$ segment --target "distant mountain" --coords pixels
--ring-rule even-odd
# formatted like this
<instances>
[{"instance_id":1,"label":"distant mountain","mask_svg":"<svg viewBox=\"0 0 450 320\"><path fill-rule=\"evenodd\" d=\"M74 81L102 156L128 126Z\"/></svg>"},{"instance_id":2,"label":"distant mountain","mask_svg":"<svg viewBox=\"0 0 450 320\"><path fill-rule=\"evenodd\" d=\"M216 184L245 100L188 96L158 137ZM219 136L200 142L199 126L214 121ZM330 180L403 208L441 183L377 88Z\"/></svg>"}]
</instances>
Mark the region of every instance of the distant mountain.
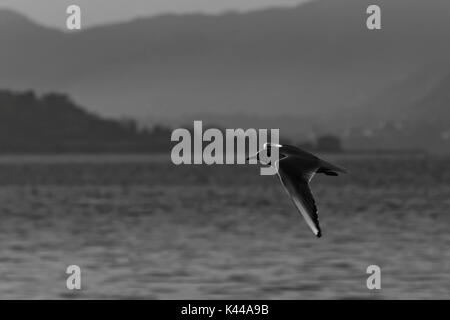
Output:
<instances>
[{"instance_id":1,"label":"distant mountain","mask_svg":"<svg viewBox=\"0 0 450 320\"><path fill-rule=\"evenodd\" d=\"M211 16L198 14L166 15L88 29L78 32L63 32L41 26L12 11L0 10L0 87L18 89L32 89L40 93L50 91L65 92L94 112L108 117L125 115L138 118L141 123L147 123L149 119L166 119L168 123L186 124L202 119L209 123L234 127L279 128L294 141L305 141L324 133L342 134L348 139L347 146L355 147L424 148L441 149L442 144L447 147L448 91L450 68L450 0L319 0L292 8L270 9L241 14L231 13ZM368 31L365 25L366 9L369 4L379 4L382 9L382 31Z\"/></svg>"},{"instance_id":2,"label":"distant mountain","mask_svg":"<svg viewBox=\"0 0 450 320\"><path fill-rule=\"evenodd\" d=\"M232 114L243 113L267 116L280 113L290 115L326 116L331 111L358 105L370 97L422 69L433 61L440 61L449 66L445 59L450 56L449 28L450 14L450 2L445 0L319 0L292 8L263 10L244 14L231 13L211 16L198 14L170 15L139 19L124 23L93 28L73 33L66 33L39 26L21 16L9 11L0 11L0 87L64 91L102 115L117 115L175 117L183 114L218 113ZM382 9L382 31L370 31L365 27L366 9L369 4L379 4Z\"/></svg>"},{"instance_id":3,"label":"distant mountain","mask_svg":"<svg viewBox=\"0 0 450 320\"><path fill-rule=\"evenodd\" d=\"M428 123L434 125L444 126L448 129L450 129L450 71L446 76L433 87L424 97L417 101L409 108L404 111L409 113L414 120L418 123Z\"/></svg>"},{"instance_id":4,"label":"distant mountain","mask_svg":"<svg viewBox=\"0 0 450 320\"><path fill-rule=\"evenodd\" d=\"M342 129L346 128L346 133L347 146L354 147L362 146L372 148L376 147L395 149L404 148L415 149L426 149L441 152L450 152L450 70L440 69L437 64L402 81L372 98L366 103L356 107L349 108L345 111L333 116L340 124Z\"/></svg>"},{"instance_id":5,"label":"distant mountain","mask_svg":"<svg viewBox=\"0 0 450 320\"><path fill-rule=\"evenodd\" d=\"M67 96L53 93L38 97L32 92L15 92L0 90L0 153L19 153L90 152L158 152L170 150L170 131L155 127L154 131L140 130L133 121L129 120L118 121L101 118L77 106Z\"/></svg>"}]
</instances>

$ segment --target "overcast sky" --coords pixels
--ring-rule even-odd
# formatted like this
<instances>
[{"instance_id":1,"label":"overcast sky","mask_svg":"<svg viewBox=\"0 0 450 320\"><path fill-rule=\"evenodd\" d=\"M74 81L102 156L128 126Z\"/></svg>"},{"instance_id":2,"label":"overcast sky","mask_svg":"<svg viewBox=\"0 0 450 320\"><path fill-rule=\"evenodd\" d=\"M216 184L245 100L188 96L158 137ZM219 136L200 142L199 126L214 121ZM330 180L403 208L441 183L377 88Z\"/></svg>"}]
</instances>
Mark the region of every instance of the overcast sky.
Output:
<instances>
[{"instance_id":1,"label":"overcast sky","mask_svg":"<svg viewBox=\"0 0 450 320\"><path fill-rule=\"evenodd\" d=\"M65 20L66 16L65 11L68 5L73 4L79 5L82 9L83 26L89 26L118 21L128 20L138 16L149 16L164 13L172 13L195 12L217 13L228 10L233 10L246 11L264 7L294 5L307 1L308 0L0 0L0 8L6 8L13 9L26 15L43 24L61 28L65 27Z\"/></svg>"}]
</instances>

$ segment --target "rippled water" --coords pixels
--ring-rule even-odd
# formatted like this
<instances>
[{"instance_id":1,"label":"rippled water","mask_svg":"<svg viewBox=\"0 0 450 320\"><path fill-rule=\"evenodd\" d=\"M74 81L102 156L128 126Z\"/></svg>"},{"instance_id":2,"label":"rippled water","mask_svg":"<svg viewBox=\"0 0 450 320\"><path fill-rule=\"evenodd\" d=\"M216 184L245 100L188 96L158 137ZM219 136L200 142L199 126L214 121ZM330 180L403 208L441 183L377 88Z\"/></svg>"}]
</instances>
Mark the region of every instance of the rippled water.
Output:
<instances>
[{"instance_id":1,"label":"rippled water","mask_svg":"<svg viewBox=\"0 0 450 320\"><path fill-rule=\"evenodd\" d=\"M174 166L160 157L4 157L0 159L0 298L167 298L242 299L387 298L450 298L450 158L366 157L340 157L332 160L350 169L351 175L339 177L316 176L312 183L321 219L323 238L316 240L288 198L275 176L260 176L257 166ZM73 292L66 289L66 267L73 264L80 265L82 272L82 291ZM366 286L366 267L373 264L380 266L382 271L382 290L370 292Z\"/></svg>"}]
</instances>

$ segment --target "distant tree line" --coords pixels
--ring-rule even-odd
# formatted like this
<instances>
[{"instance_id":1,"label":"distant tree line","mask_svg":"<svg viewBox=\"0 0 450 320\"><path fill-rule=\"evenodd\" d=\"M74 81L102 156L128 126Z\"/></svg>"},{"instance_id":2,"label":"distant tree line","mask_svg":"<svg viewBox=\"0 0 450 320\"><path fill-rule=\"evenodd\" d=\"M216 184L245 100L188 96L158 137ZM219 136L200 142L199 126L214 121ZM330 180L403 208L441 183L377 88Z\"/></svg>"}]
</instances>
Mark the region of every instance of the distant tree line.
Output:
<instances>
[{"instance_id":1,"label":"distant tree line","mask_svg":"<svg viewBox=\"0 0 450 320\"><path fill-rule=\"evenodd\" d=\"M102 118L79 107L66 95L53 93L37 96L34 92L30 91L19 93L0 89L0 153L32 152L36 153L73 152L161 152L170 150L170 139L171 129L159 126L152 129L140 129L134 120L126 120L122 121Z\"/></svg>"},{"instance_id":2,"label":"distant tree line","mask_svg":"<svg viewBox=\"0 0 450 320\"><path fill-rule=\"evenodd\" d=\"M74 103L66 94L51 93L38 96L32 91L16 92L5 90L0 90L0 153L106 153L118 153L122 152L135 153L152 153L169 152L174 144L171 140L172 129L159 125L150 128L142 128L132 119L106 119L87 111ZM337 136L325 135L318 138L315 143L308 143L299 145L310 151L342 152L341 141ZM281 138L281 143L295 144L286 139ZM226 130L217 126L222 131ZM187 124L186 128L192 127Z\"/></svg>"}]
</instances>

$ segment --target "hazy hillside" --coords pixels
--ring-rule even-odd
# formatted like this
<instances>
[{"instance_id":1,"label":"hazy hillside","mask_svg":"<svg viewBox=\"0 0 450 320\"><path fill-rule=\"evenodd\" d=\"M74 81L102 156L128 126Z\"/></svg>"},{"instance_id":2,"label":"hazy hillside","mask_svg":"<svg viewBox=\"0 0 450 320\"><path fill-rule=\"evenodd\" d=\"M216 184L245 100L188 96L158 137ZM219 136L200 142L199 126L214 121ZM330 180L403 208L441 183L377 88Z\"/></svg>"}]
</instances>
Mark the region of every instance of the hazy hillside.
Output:
<instances>
[{"instance_id":1,"label":"hazy hillside","mask_svg":"<svg viewBox=\"0 0 450 320\"><path fill-rule=\"evenodd\" d=\"M438 0L423 1L419 0L376 1L356 0L321 0L289 9L273 9L244 14L226 14L217 16L195 15L168 15L90 29L77 33L65 33L39 27L22 17L8 11L0 12L0 43L5 44L0 51L0 86L6 87L62 90L69 93L82 103L104 114L111 115L118 114L172 116L206 111L232 113L242 112L268 114L281 112L287 114L326 114L330 110L358 104L381 90L419 70L432 61L449 56L448 25L450 18L450 2ZM383 10L383 29L377 33L366 30L365 23L367 5L380 3Z\"/></svg>"},{"instance_id":2,"label":"hazy hillside","mask_svg":"<svg viewBox=\"0 0 450 320\"><path fill-rule=\"evenodd\" d=\"M293 8L263 10L244 14L231 13L215 16L195 14L152 17L70 33L63 32L38 26L27 18L7 10L0 10L0 87L65 92L90 110L106 116L126 115L136 117L140 122L189 124L194 119L202 119L211 123L236 127L281 128L283 133L296 141L304 141L327 132L342 134L351 141L350 146L408 148L446 145L448 110L448 75L450 71L450 44L449 40L450 2L443 0L379 0L319 0ZM374 32L365 28L366 9L369 4L381 4L383 30Z\"/></svg>"},{"instance_id":3,"label":"hazy hillside","mask_svg":"<svg viewBox=\"0 0 450 320\"><path fill-rule=\"evenodd\" d=\"M32 92L13 92L0 90L0 153L31 152L43 153L54 152L154 152L169 151L170 130L154 129L153 131L139 130L133 121L121 121L104 119L84 110L72 102L67 96L59 94L48 94L38 97Z\"/></svg>"},{"instance_id":4,"label":"hazy hillside","mask_svg":"<svg viewBox=\"0 0 450 320\"><path fill-rule=\"evenodd\" d=\"M422 122L426 121L430 123L444 125L450 129L450 72L438 83L421 99L415 103L409 108L403 111L410 113L414 116L417 122Z\"/></svg>"},{"instance_id":5,"label":"hazy hillside","mask_svg":"<svg viewBox=\"0 0 450 320\"><path fill-rule=\"evenodd\" d=\"M435 66L429 66L426 70L404 80L374 97L358 107L349 108L344 112L333 115L346 133L347 146L359 146L397 149L402 148L426 148L430 150L441 152L450 152L450 70L442 69L438 70Z\"/></svg>"}]
</instances>

